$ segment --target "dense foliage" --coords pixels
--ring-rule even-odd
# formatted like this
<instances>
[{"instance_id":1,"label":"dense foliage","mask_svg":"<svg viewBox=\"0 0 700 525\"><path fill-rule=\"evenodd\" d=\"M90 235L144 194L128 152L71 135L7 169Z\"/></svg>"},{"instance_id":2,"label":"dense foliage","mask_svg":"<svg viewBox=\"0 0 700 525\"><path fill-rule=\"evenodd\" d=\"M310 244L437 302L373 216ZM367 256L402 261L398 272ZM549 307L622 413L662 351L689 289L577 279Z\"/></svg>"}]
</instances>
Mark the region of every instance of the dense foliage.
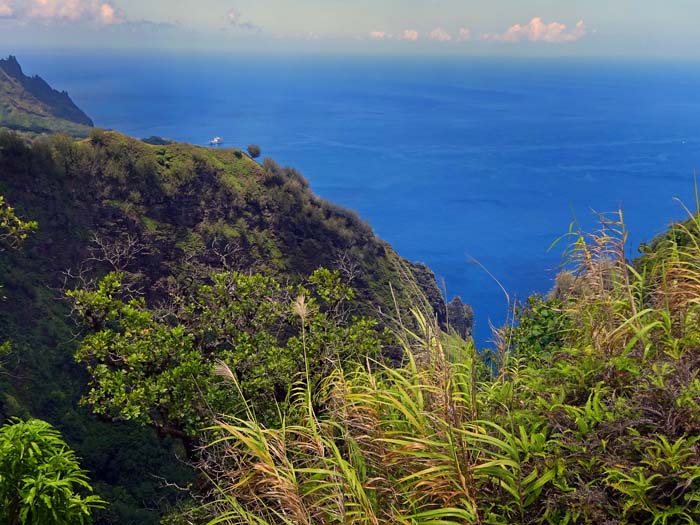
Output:
<instances>
[{"instance_id":1,"label":"dense foliage","mask_svg":"<svg viewBox=\"0 0 700 525\"><path fill-rule=\"evenodd\" d=\"M173 522L215 523L522 524L687 524L700 522L700 309L700 220L696 216L645 247L639 261L625 259L626 232L621 220L605 221L599 234L574 238L570 267L547 298L535 297L517 311L517 322L499 331L497 351L485 357L468 344L471 311L457 299L436 311L455 329L446 334L430 309L418 298L428 275L405 265L351 213L314 198L302 176L266 160L261 166L236 150L208 150L180 144L150 145L98 130L82 143L58 137L28 145L14 135L0 135L0 189L22 216L38 220L41 227L25 241L26 253L6 250L0 254L8 307L1 311L2 340L14 341L0 385L2 417L32 414L61 422L63 433L97 475L95 487L115 504L97 518L104 522L145 523L172 507L172 498L156 514L137 510L159 499L150 475L158 470L169 481L180 475L167 459L174 452L198 462L200 478L183 477L197 503L172 514ZM23 221L3 200L0 207L2 229L21 241L37 225ZM66 281L85 336L74 344L65 292ZM367 318L373 313L394 330L400 351L390 354L378 322ZM81 396L96 413L114 422L96 421L74 407ZM152 436L135 423L158 427L167 449L156 446ZM69 361L74 353L87 375ZM412 304L416 320L406 322ZM186 452L172 436L184 438ZM325 263L334 270L314 270Z\"/></svg>"},{"instance_id":2,"label":"dense foliage","mask_svg":"<svg viewBox=\"0 0 700 525\"><path fill-rule=\"evenodd\" d=\"M156 322L173 323L160 317L173 294L190 298L217 273L263 274L283 287L298 286L320 266L333 269L357 292L346 304L353 315L378 318L384 325L395 310L390 284L402 310L420 294L414 279L430 292L432 303L438 310L445 308L431 272L423 266L407 266L386 243L379 240L355 214L315 197L300 173L267 160L261 166L239 150L201 148L184 144L148 144L116 133L94 130L87 140L76 141L58 134L29 141L18 135L0 132L0 192L6 199L0 210L7 210L8 202L23 222L37 221L39 226L23 243L22 250L0 250L0 281L3 299L0 305L0 342L12 341L0 347L0 419L37 417L53 423L80 457L98 493L111 504L95 514L98 523L154 523L188 493L179 489L194 483L192 469L179 459L187 456L181 442L130 421L94 417L78 401L88 395L88 373L73 359L79 343L66 289L94 290L94 284L111 272L121 273L125 289L144 299ZM267 400L283 398L284 386ZM208 382L219 381L207 372ZM300 323L289 322L297 331Z\"/></svg>"},{"instance_id":3,"label":"dense foliage","mask_svg":"<svg viewBox=\"0 0 700 525\"><path fill-rule=\"evenodd\" d=\"M24 221L16 215L14 208L8 205L5 201L4 197L0 194L0 244L12 247L15 247L27 238L30 233L38 228L38 224L34 221Z\"/></svg>"},{"instance_id":4,"label":"dense foliage","mask_svg":"<svg viewBox=\"0 0 700 525\"><path fill-rule=\"evenodd\" d=\"M73 525L93 522L91 518L94 509L102 507L104 503L99 497L90 494L92 490L85 472L81 469L75 456L58 432L47 423L39 420L13 420L0 428L0 522L9 525Z\"/></svg>"},{"instance_id":5,"label":"dense foliage","mask_svg":"<svg viewBox=\"0 0 700 525\"><path fill-rule=\"evenodd\" d=\"M312 380L318 384L334 365L379 355L383 337L375 320L352 317L347 303L354 298L354 291L342 283L339 273L321 269L313 273L303 285L284 286L272 278L236 273L215 274L210 284L199 285L192 292L172 297L171 307L160 313L149 310L143 297L120 298L123 292L119 274L110 274L101 281L96 290L69 292L88 332L75 357L88 366L91 388L85 399L96 413L116 418L154 424L160 431L194 439L217 413L242 414L251 409L268 421L276 420L278 407L286 400L290 386L304 368L305 358L311 363ZM223 367L236 378L237 392L216 373ZM305 310L303 325L292 311L301 307Z\"/></svg>"},{"instance_id":6,"label":"dense foliage","mask_svg":"<svg viewBox=\"0 0 700 525\"><path fill-rule=\"evenodd\" d=\"M221 418L215 429L221 434L207 448L212 459L201 467L218 484L218 495L206 507L214 523L241 524L303 523L416 524L691 524L700 522L700 352L700 239L696 233L700 218L695 218L659 243L641 272L625 259L626 232L621 221L606 221L601 234L577 236L570 254L574 272L572 280L549 299L535 299L520 314L521 324L503 329L496 374L492 374L472 347L444 336L434 324L419 314L421 331L403 336L408 363L402 367L337 366L320 389L311 390L303 380L297 385L281 425L267 426L253 416Z\"/></svg>"},{"instance_id":7,"label":"dense foliage","mask_svg":"<svg viewBox=\"0 0 700 525\"><path fill-rule=\"evenodd\" d=\"M58 432L48 423L35 419L24 421L15 418L0 428L0 521L9 525L53 523L70 525L91 522L93 510L103 507L104 501L97 496L89 495L83 497L79 492L90 493L94 489L89 485L86 473L81 469L75 456ZM16 248L39 226L35 221L25 221L17 216L13 208L5 203L4 197L0 194L0 246ZM0 344L0 358L8 355L12 348L10 340ZM0 370L4 363L0 359Z\"/></svg>"}]
</instances>

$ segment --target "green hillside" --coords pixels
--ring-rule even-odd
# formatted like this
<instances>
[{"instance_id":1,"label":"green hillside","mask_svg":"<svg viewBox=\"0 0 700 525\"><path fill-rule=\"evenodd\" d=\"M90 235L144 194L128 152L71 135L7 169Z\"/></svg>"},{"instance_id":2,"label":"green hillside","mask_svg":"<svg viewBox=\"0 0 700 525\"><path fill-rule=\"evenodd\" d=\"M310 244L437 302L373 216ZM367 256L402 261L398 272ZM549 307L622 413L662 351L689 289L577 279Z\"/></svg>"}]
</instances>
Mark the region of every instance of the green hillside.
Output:
<instances>
[{"instance_id":1,"label":"green hillside","mask_svg":"<svg viewBox=\"0 0 700 525\"><path fill-rule=\"evenodd\" d=\"M259 274L278 281L282 289L303 284L320 266L332 270L354 290L346 315L375 317L383 327L393 324L398 306L421 301L444 323L448 311L430 269L404 261L354 213L314 196L303 176L268 159L261 165L239 150L205 148L159 140L140 141L113 132L91 129L92 122L68 97L37 77L26 77L14 56L0 62L0 196L22 217L39 225L19 250L0 250L3 302L0 312L0 340L4 354L0 363L0 422L14 416L45 418L57 427L77 452L100 494L110 504L98 519L105 523L155 523L183 494L165 483L191 483L196 473L181 460L189 454L179 432L157 433L123 420L98 419L79 403L89 388L85 367L74 362L80 334L66 291L87 288L109 272L122 272L129 290L136 290L152 307L161 308L173 299L175 291L194 290L220 271L237 272L243 276ZM455 309L465 331L470 330L470 312ZM393 360L401 358L397 345L387 345L382 352ZM279 396L284 397L284 384L294 377L278 377ZM290 334L276 336L282 346ZM287 364L296 359L290 346ZM271 364L283 357L271 355Z\"/></svg>"},{"instance_id":2,"label":"green hillside","mask_svg":"<svg viewBox=\"0 0 700 525\"><path fill-rule=\"evenodd\" d=\"M693 217L650 244L641 260L629 262L622 214L605 218L596 234L573 231L569 253L571 273L563 273L549 297L533 297L517 313L514 323L499 330L494 354L478 354L473 346L441 332L428 318L418 315L422 328L416 333L404 332L404 350L415 358L402 367L354 368L339 364L317 392L306 394L303 380L284 416L285 425L268 426L254 416L221 418L210 447L213 459L200 468L216 480L217 488L204 513L217 522L270 524L282 523L460 525L468 524L519 525L551 524L680 525L700 523L700 349L700 243L698 210Z\"/></svg>"},{"instance_id":3,"label":"green hillside","mask_svg":"<svg viewBox=\"0 0 700 525\"><path fill-rule=\"evenodd\" d=\"M390 285L402 311L424 294L431 297L442 319L445 307L430 269L406 263L355 214L312 195L305 179L293 169L283 168L268 160L261 166L239 150L211 149L182 144L155 146L115 133L95 130L88 140L76 141L57 134L30 143L11 133L0 134L0 192L22 217L38 221L39 227L20 250L0 252L4 305L0 313L0 340L12 341L13 349L6 366L10 373L0 376L0 419L16 415L42 417L58 427L83 459L102 496L111 503L105 515L114 523L146 523L159 515L159 510L147 512L158 501L168 506L167 493L177 497L177 490L156 491L161 482L154 475L171 480L186 480L193 474L175 459L179 441L157 439L151 432L126 423L107 423L96 419L77 405L88 384L82 368L73 363L76 329L65 293L113 270L124 271L152 305L164 302L171 290L207 282L211 274L223 270L264 274L291 283L300 283L320 266L335 270L357 291L350 310L356 315L367 314L390 323L396 310Z\"/></svg>"}]
</instances>

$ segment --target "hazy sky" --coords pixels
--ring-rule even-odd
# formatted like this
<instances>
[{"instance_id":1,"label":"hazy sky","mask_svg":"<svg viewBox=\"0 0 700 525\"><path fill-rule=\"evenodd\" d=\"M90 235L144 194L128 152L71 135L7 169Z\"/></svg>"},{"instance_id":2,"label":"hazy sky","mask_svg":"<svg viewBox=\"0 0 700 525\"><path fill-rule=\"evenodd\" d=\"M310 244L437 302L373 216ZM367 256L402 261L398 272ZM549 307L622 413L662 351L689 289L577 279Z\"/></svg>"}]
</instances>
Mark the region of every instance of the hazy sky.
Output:
<instances>
[{"instance_id":1,"label":"hazy sky","mask_svg":"<svg viewBox=\"0 0 700 525\"><path fill-rule=\"evenodd\" d=\"M248 50L305 50L374 53L418 53L542 55L604 55L700 57L700 0L279 0L0 0L0 47L11 51L13 47L215 49L223 51Z\"/></svg>"}]
</instances>

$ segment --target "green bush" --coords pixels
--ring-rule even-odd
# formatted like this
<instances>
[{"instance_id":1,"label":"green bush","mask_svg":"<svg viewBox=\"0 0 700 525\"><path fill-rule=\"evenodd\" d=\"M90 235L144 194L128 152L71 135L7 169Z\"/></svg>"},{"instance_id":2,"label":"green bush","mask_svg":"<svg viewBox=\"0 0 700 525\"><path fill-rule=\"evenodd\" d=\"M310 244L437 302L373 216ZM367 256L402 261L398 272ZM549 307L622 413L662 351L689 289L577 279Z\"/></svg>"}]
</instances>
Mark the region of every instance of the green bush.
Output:
<instances>
[{"instance_id":1,"label":"green bush","mask_svg":"<svg viewBox=\"0 0 700 525\"><path fill-rule=\"evenodd\" d=\"M252 144L247 147L247 150L251 158L256 158L260 157L261 153L261 149L259 145Z\"/></svg>"},{"instance_id":2,"label":"green bush","mask_svg":"<svg viewBox=\"0 0 700 525\"><path fill-rule=\"evenodd\" d=\"M290 386L303 369L305 355L313 359L312 371L318 383L328 371L330 364L378 354L383 335L374 320L350 317L347 303L354 298L354 291L342 283L337 272L319 269L308 278L304 286L285 286L272 278L234 273L212 275L211 283L173 298L174 306L164 317L148 307L144 299L125 298L120 274L108 274L95 290L69 292L87 332L76 355L77 360L85 364L90 375L90 390L85 399L97 414L154 425L164 433L197 441L199 431L211 421L212 414L245 412L247 405L241 395L216 373L224 367L236 378L239 393L251 403L250 407L266 421L277 420L279 404L284 403ZM301 324L292 312L294 298L305 297L308 313Z\"/></svg>"},{"instance_id":3,"label":"green bush","mask_svg":"<svg viewBox=\"0 0 700 525\"><path fill-rule=\"evenodd\" d=\"M89 494L92 490L85 472L80 467L77 459L59 433L48 423L35 419L24 421L15 418L0 428L0 522L9 525L44 525L48 524L67 525L90 523L93 510L105 506L99 497Z\"/></svg>"}]
</instances>

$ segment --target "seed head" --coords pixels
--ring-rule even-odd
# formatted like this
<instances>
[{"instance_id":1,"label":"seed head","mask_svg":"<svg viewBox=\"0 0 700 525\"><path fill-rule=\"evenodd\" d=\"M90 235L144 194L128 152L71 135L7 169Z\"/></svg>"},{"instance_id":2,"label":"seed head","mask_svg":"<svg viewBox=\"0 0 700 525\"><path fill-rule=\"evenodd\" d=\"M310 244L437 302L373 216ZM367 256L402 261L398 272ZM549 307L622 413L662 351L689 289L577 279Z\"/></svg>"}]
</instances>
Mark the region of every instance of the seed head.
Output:
<instances>
[{"instance_id":1,"label":"seed head","mask_svg":"<svg viewBox=\"0 0 700 525\"><path fill-rule=\"evenodd\" d=\"M292 305L293 312L300 317L303 322L310 314L310 310L308 304L304 295L299 295Z\"/></svg>"},{"instance_id":2,"label":"seed head","mask_svg":"<svg viewBox=\"0 0 700 525\"><path fill-rule=\"evenodd\" d=\"M219 360L214 368L214 374L225 378L235 383L235 377L229 366L223 361Z\"/></svg>"}]
</instances>

